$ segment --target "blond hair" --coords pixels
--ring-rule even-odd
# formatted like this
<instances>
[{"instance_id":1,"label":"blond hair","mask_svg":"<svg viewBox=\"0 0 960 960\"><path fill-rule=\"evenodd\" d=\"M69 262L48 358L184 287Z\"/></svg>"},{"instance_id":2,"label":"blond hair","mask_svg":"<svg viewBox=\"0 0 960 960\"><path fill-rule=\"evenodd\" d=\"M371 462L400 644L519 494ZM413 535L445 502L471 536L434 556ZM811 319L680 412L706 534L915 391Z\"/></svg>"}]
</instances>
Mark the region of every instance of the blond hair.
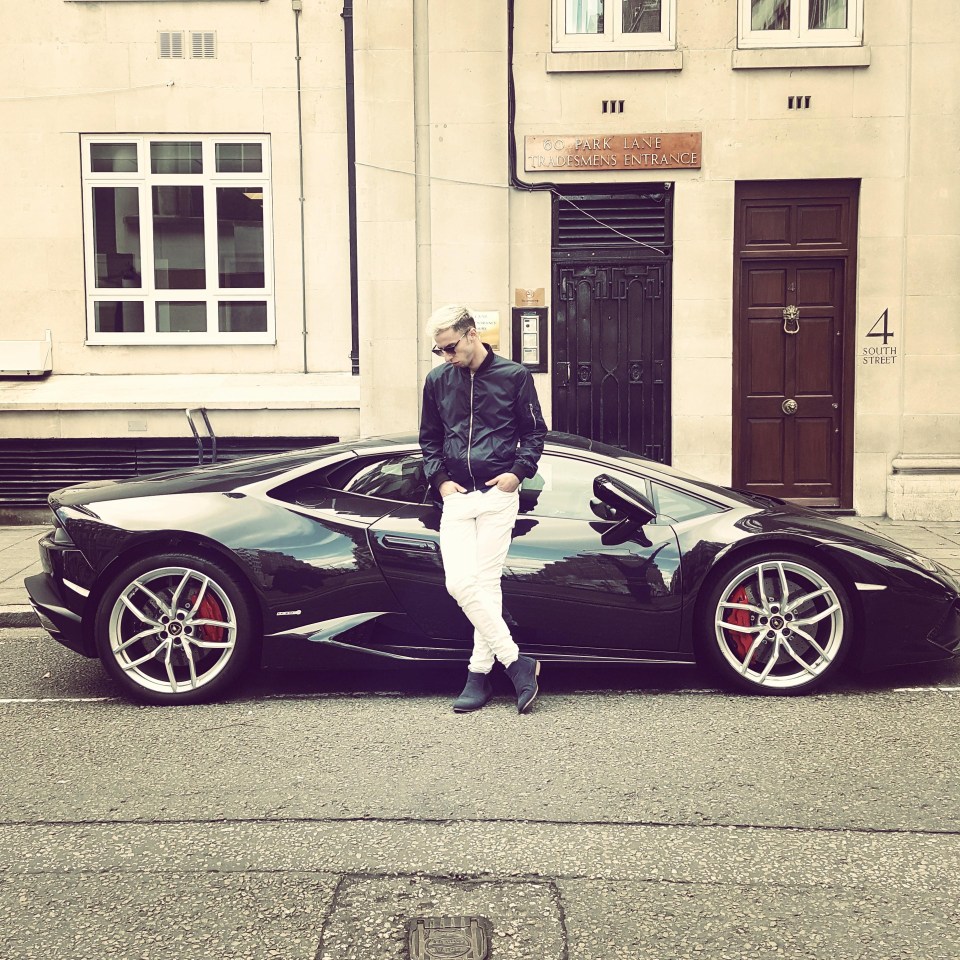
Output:
<instances>
[{"instance_id":1,"label":"blond hair","mask_svg":"<svg viewBox=\"0 0 960 960\"><path fill-rule=\"evenodd\" d=\"M442 331L450 329L463 333L476 326L474 319L465 306L457 304L449 304L437 309L430 317L425 326L425 332L428 338L434 338Z\"/></svg>"}]
</instances>

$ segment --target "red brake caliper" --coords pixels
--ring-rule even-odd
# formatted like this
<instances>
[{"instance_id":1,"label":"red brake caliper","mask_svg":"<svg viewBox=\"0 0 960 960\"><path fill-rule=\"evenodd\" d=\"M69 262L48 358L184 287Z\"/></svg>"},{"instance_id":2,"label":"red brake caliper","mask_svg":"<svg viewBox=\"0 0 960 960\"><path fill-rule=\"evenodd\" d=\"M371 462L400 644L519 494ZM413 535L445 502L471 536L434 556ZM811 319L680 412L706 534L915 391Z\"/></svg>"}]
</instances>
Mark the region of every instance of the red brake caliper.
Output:
<instances>
[{"instance_id":1,"label":"red brake caliper","mask_svg":"<svg viewBox=\"0 0 960 960\"><path fill-rule=\"evenodd\" d=\"M734 647L739 657L743 659L749 651L753 639L750 635L741 633L737 631L727 631L727 635ZM747 627L751 625L750 612L746 610L732 609L724 621L737 626ZM741 604L749 604L750 600L744 588L740 585L730 596L727 602Z\"/></svg>"},{"instance_id":2,"label":"red brake caliper","mask_svg":"<svg viewBox=\"0 0 960 960\"><path fill-rule=\"evenodd\" d=\"M223 621L224 617L222 609L216 598L206 593L201 601L196 614L196 619L205 619ZM202 640L208 642L221 642L224 634L224 628L209 624L205 624L200 627L199 633ZM196 595L191 599L191 603L195 603Z\"/></svg>"}]
</instances>

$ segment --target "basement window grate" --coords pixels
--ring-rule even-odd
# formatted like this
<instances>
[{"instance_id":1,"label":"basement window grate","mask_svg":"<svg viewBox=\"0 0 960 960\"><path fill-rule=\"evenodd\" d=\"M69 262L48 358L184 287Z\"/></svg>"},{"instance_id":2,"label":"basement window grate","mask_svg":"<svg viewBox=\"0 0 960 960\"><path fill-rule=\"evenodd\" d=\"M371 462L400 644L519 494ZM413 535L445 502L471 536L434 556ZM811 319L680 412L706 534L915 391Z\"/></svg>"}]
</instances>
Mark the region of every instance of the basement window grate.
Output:
<instances>
[{"instance_id":1,"label":"basement window grate","mask_svg":"<svg viewBox=\"0 0 960 960\"><path fill-rule=\"evenodd\" d=\"M62 440L0 439L0 507L41 507L46 505L47 496L56 489L85 481L141 477L170 470L191 468L198 466L198 451L193 438L118 438ZM218 463L250 457L320 446L335 442L337 438L325 437L217 438Z\"/></svg>"}]
</instances>

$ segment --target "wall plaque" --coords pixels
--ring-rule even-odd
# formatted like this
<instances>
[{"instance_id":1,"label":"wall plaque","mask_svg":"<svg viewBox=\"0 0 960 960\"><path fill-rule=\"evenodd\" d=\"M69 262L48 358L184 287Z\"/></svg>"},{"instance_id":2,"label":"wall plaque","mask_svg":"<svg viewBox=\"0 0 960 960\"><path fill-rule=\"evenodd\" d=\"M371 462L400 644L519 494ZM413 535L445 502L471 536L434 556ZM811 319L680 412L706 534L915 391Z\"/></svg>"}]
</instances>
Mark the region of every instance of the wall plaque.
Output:
<instances>
[{"instance_id":1,"label":"wall plaque","mask_svg":"<svg viewBox=\"0 0 960 960\"><path fill-rule=\"evenodd\" d=\"M524 169L528 172L564 170L602 172L646 170L697 169L701 168L701 146L702 136L700 132L683 133L587 135L532 135L524 137Z\"/></svg>"},{"instance_id":2,"label":"wall plaque","mask_svg":"<svg viewBox=\"0 0 960 960\"><path fill-rule=\"evenodd\" d=\"M545 288L515 288L515 306L520 307L541 307L545 305Z\"/></svg>"}]
</instances>

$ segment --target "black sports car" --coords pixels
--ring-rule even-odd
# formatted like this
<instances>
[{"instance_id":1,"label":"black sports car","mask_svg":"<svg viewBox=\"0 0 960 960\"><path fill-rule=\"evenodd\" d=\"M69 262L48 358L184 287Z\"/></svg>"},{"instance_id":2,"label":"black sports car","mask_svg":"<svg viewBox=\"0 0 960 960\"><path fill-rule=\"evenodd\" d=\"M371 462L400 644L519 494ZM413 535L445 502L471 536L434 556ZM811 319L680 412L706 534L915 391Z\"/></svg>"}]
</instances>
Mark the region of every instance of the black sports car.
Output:
<instances>
[{"instance_id":1,"label":"black sports car","mask_svg":"<svg viewBox=\"0 0 960 960\"><path fill-rule=\"evenodd\" d=\"M416 438L391 436L129 480L78 484L50 495L56 527L40 544L44 572L26 581L32 604L53 637L86 656L99 656L110 675L132 696L152 703L188 703L222 694L256 660L306 664L309 653L331 645L402 660L467 660L472 629L446 591L438 545L440 509L424 479ZM524 651L543 660L685 664L703 662L742 690L796 694L816 689L856 658L869 667L950 659L960 648L960 584L950 571L893 543L784 502L718 487L609 446L561 434L550 434L537 476L523 483L517 520L503 578L504 613Z\"/></svg>"}]
</instances>

